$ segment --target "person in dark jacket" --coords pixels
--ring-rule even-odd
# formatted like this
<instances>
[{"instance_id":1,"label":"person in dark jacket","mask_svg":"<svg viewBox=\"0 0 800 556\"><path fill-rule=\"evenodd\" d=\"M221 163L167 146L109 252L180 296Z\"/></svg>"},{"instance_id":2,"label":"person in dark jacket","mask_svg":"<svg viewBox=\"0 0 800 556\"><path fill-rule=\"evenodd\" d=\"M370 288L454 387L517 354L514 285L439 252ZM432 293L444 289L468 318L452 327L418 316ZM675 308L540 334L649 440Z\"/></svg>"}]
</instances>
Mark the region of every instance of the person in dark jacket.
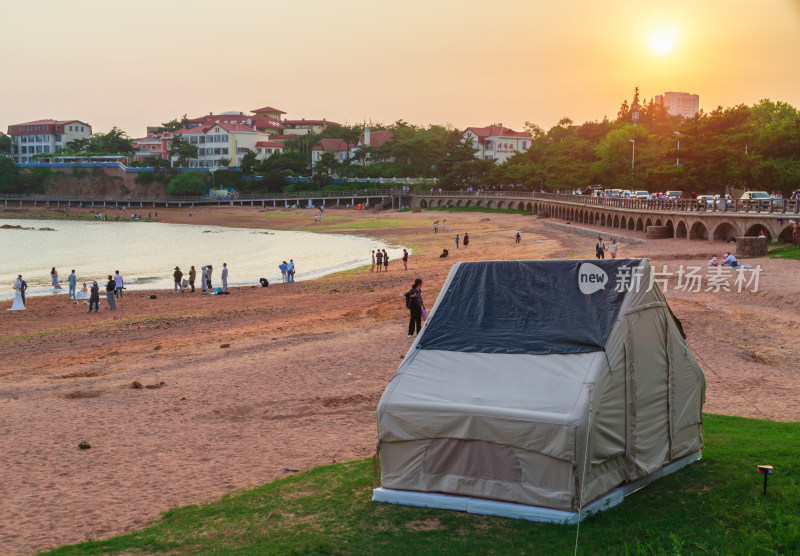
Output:
<instances>
[{"instance_id":1,"label":"person in dark jacket","mask_svg":"<svg viewBox=\"0 0 800 556\"><path fill-rule=\"evenodd\" d=\"M109 306L109 310L116 310L115 298L115 294L116 284L114 279L112 275L108 275L108 282L106 288L107 299Z\"/></svg>"},{"instance_id":2,"label":"person in dark jacket","mask_svg":"<svg viewBox=\"0 0 800 556\"><path fill-rule=\"evenodd\" d=\"M88 313L91 313L92 309L92 303L95 307L95 312L99 312L99 286L97 281L93 281L92 285L90 289L89 305L89 309Z\"/></svg>"},{"instance_id":3,"label":"person in dark jacket","mask_svg":"<svg viewBox=\"0 0 800 556\"><path fill-rule=\"evenodd\" d=\"M189 276L189 283L191 288L191 292L195 292L196 268L192 265L190 269Z\"/></svg>"},{"instance_id":4,"label":"person in dark jacket","mask_svg":"<svg viewBox=\"0 0 800 556\"><path fill-rule=\"evenodd\" d=\"M405 294L407 307L410 311L409 332L408 338L413 337L415 328L418 336L421 329L421 321L422 311L425 306L422 297L421 286L422 280L417 277L411 289Z\"/></svg>"},{"instance_id":5,"label":"person in dark jacket","mask_svg":"<svg viewBox=\"0 0 800 556\"><path fill-rule=\"evenodd\" d=\"M183 274L179 267L176 266L173 276L174 276L174 289L173 293L177 293L178 289L180 288L181 293L185 293L184 292L182 284L182 280Z\"/></svg>"}]
</instances>

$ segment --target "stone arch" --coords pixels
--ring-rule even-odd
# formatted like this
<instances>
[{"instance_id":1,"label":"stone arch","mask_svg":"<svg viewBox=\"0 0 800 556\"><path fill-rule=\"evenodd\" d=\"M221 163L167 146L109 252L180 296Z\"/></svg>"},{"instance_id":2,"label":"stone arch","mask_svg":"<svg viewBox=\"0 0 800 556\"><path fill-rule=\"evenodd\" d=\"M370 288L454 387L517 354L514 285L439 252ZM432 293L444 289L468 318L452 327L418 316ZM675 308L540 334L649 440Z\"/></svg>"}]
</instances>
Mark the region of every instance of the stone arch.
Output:
<instances>
[{"instance_id":1,"label":"stone arch","mask_svg":"<svg viewBox=\"0 0 800 556\"><path fill-rule=\"evenodd\" d=\"M644 225L643 220L640 216L636 221L635 228L636 231L643 231L644 229Z\"/></svg>"},{"instance_id":2,"label":"stone arch","mask_svg":"<svg viewBox=\"0 0 800 556\"><path fill-rule=\"evenodd\" d=\"M443 207L444 205L444 200L440 199L438 202L437 207Z\"/></svg>"},{"instance_id":3,"label":"stone arch","mask_svg":"<svg viewBox=\"0 0 800 556\"><path fill-rule=\"evenodd\" d=\"M523 211L524 211L525 207L524 202L519 202L518 205L517 209Z\"/></svg>"},{"instance_id":4,"label":"stone arch","mask_svg":"<svg viewBox=\"0 0 800 556\"><path fill-rule=\"evenodd\" d=\"M602 226L606 226L606 217L605 213L601 213L600 216L600 225Z\"/></svg>"},{"instance_id":5,"label":"stone arch","mask_svg":"<svg viewBox=\"0 0 800 556\"><path fill-rule=\"evenodd\" d=\"M428 204L426 200L424 199L423 198L420 202L420 208L425 209L428 207Z\"/></svg>"},{"instance_id":6,"label":"stone arch","mask_svg":"<svg viewBox=\"0 0 800 556\"><path fill-rule=\"evenodd\" d=\"M715 227L713 234L713 239L722 241L726 240L730 237L738 237L738 231L734 225L729 222L722 222Z\"/></svg>"},{"instance_id":7,"label":"stone arch","mask_svg":"<svg viewBox=\"0 0 800 556\"><path fill-rule=\"evenodd\" d=\"M472 200L467 200L464 206L468 207L472 206Z\"/></svg>"},{"instance_id":8,"label":"stone arch","mask_svg":"<svg viewBox=\"0 0 800 556\"><path fill-rule=\"evenodd\" d=\"M613 220L613 227L616 228L620 227L620 223L619 218L617 215L614 215Z\"/></svg>"},{"instance_id":9,"label":"stone arch","mask_svg":"<svg viewBox=\"0 0 800 556\"><path fill-rule=\"evenodd\" d=\"M687 238L687 227L684 221L681 220L676 224L675 229L675 233L674 237L679 238Z\"/></svg>"},{"instance_id":10,"label":"stone arch","mask_svg":"<svg viewBox=\"0 0 800 556\"><path fill-rule=\"evenodd\" d=\"M484 203L483 200L479 200L476 202L476 206L478 207L482 207L484 206L483 203Z\"/></svg>"},{"instance_id":11,"label":"stone arch","mask_svg":"<svg viewBox=\"0 0 800 556\"><path fill-rule=\"evenodd\" d=\"M595 223L595 213L591 212L590 211L588 218L588 222L590 225L594 225Z\"/></svg>"},{"instance_id":12,"label":"stone arch","mask_svg":"<svg viewBox=\"0 0 800 556\"><path fill-rule=\"evenodd\" d=\"M494 208L494 201L490 200L486 202L488 203L487 204L486 207L491 209Z\"/></svg>"},{"instance_id":13,"label":"stone arch","mask_svg":"<svg viewBox=\"0 0 800 556\"><path fill-rule=\"evenodd\" d=\"M628 230L630 230L634 231L636 228L635 218L634 217L630 217L628 220Z\"/></svg>"},{"instance_id":14,"label":"stone arch","mask_svg":"<svg viewBox=\"0 0 800 556\"><path fill-rule=\"evenodd\" d=\"M506 206L505 205L504 201L498 201L497 209L502 209Z\"/></svg>"},{"instance_id":15,"label":"stone arch","mask_svg":"<svg viewBox=\"0 0 800 556\"><path fill-rule=\"evenodd\" d=\"M746 231L744 235L750 237L754 237L759 235L762 229L764 230L768 239L768 241L772 241L772 235L767 227L762 223L758 223L750 226Z\"/></svg>"},{"instance_id":16,"label":"stone arch","mask_svg":"<svg viewBox=\"0 0 800 556\"><path fill-rule=\"evenodd\" d=\"M662 220L659 218L657 218L654 225L657 226L663 226Z\"/></svg>"},{"instance_id":17,"label":"stone arch","mask_svg":"<svg viewBox=\"0 0 800 556\"><path fill-rule=\"evenodd\" d=\"M672 238L675 237L675 232L674 225L672 221L673 220L667 220L665 224L668 230L668 237Z\"/></svg>"},{"instance_id":18,"label":"stone arch","mask_svg":"<svg viewBox=\"0 0 800 556\"><path fill-rule=\"evenodd\" d=\"M459 207L463 206L463 200L459 199L456 203L456 206Z\"/></svg>"},{"instance_id":19,"label":"stone arch","mask_svg":"<svg viewBox=\"0 0 800 556\"><path fill-rule=\"evenodd\" d=\"M689 239L694 240L708 240L708 230L706 226L702 222L698 221L691 226L689 233Z\"/></svg>"},{"instance_id":20,"label":"stone arch","mask_svg":"<svg viewBox=\"0 0 800 556\"><path fill-rule=\"evenodd\" d=\"M623 229L627 229L627 218L624 216L623 215L620 219L619 223L619 227Z\"/></svg>"},{"instance_id":21,"label":"stone arch","mask_svg":"<svg viewBox=\"0 0 800 556\"><path fill-rule=\"evenodd\" d=\"M788 226L782 230L779 234L778 239L781 242L787 243L791 243L792 239L792 226Z\"/></svg>"},{"instance_id":22,"label":"stone arch","mask_svg":"<svg viewBox=\"0 0 800 556\"><path fill-rule=\"evenodd\" d=\"M529 202L530 203L527 203L525 210L532 213L533 211L533 204Z\"/></svg>"},{"instance_id":23,"label":"stone arch","mask_svg":"<svg viewBox=\"0 0 800 556\"><path fill-rule=\"evenodd\" d=\"M646 231L648 227L653 226L651 218L648 217L645 222L644 227L645 225L644 230Z\"/></svg>"},{"instance_id":24,"label":"stone arch","mask_svg":"<svg viewBox=\"0 0 800 556\"><path fill-rule=\"evenodd\" d=\"M448 199L446 205L448 207L453 207L453 201L452 199Z\"/></svg>"}]
</instances>

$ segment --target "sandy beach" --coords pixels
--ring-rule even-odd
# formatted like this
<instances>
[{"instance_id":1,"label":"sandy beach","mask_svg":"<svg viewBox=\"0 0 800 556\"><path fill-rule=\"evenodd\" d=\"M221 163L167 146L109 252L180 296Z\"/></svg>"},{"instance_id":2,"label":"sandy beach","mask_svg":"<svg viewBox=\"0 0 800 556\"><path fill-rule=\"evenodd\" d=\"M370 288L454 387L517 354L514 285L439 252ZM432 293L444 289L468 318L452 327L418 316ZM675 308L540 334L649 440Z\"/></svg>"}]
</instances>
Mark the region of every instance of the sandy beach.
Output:
<instances>
[{"instance_id":1,"label":"sandy beach","mask_svg":"<svg viewBox=\"0 0 800 556\"><path fill-rule=\"evenodd\" d=\"M89 314L63 296L29 298L27 311L7 312L11 299L0 304L0 433L5 442L0 458L0 554L26 554L83 540L104 538L139 529L171 507L201 502L320 465L371 456L376 444L375 407L411 342L407 337L408 314L402 296L416 277L422 278L425 303L431 308L450 269L456 261L515 259L594 258L594 238L560 231L534 216L489 213L407 212L403 213L329 209L322 224L315 226L311 210L272 209L216 207L192 210L191 224L355 234L412 249L407 272L399 259L390 261L388 273L374 273L365 268L293 284L271 284L269 288L239 287L226 296L174 295L171 291L127 292L115 312L107 311L103 295L100 314ZM670 277L667 297L705 371L708 387L705 412L787 421L800 421L800 351L796 343L800 311L799 261L762 259L744 262L761 266L758 292L677 291L677 277ZM621 244L620 257L648 257L656 267L700 266L734 246L716 242L671 239ZM171 223L190 223L188 210L159 210L159 216ZM469 232L470 245L456 250L454 236ZM92 444L89 450L77 449L82 440ZM5 216L22 217L24 213L5 210ZM438 258L444 247L451 253L447 259ZM433 232L433 221L440 220L440 233ZM441 231L442 219L452 231ZM523 241L513 241L518 230Z\"/></svg>"}]
</instances>

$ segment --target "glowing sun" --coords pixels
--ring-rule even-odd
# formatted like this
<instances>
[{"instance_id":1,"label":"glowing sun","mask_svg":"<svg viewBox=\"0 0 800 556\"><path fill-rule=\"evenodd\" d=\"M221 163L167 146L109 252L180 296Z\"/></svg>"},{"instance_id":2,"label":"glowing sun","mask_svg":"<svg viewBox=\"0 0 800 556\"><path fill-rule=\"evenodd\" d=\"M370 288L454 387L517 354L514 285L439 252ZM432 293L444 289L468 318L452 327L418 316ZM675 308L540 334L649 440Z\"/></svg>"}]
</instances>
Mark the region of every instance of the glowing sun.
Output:
<instances>
[{"instance_id":1,"label":"glowing sun","mask_svg":"<svg viewBox=\"0 0 800 556\"><path fill-rule=\"evenodd\" d=\"M672 50L674 42L674 38L672 34L664 32L656 35L652 38L651 43L653 50L659 54L665 54Z\"/></svg>"}]
</instances>

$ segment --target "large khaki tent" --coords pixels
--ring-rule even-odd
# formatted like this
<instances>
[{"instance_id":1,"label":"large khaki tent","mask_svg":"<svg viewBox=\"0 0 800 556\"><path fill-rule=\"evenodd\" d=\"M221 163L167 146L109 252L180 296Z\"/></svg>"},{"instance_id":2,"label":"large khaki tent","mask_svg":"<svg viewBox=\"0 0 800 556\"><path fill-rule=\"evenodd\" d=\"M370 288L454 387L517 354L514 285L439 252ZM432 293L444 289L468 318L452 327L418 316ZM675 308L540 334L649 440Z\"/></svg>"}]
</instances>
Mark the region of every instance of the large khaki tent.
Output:
<instances>
[{"instance_id":1,"label":"large khaki tent","mask_svg":"<svg viewBox=\"0 0 800 556\"><path fill-rule=\"evenodd\" d=\"M381 398L377 413L382 486L374 491L373 500L561 522L574 522L581 516L620 503L624 495L699 458L703 444L701 412L705 394L705 377L688 348L680 322L670 311L648 260L512 261L455 263L428 320Z\"/></svg>"}]
</instances>

